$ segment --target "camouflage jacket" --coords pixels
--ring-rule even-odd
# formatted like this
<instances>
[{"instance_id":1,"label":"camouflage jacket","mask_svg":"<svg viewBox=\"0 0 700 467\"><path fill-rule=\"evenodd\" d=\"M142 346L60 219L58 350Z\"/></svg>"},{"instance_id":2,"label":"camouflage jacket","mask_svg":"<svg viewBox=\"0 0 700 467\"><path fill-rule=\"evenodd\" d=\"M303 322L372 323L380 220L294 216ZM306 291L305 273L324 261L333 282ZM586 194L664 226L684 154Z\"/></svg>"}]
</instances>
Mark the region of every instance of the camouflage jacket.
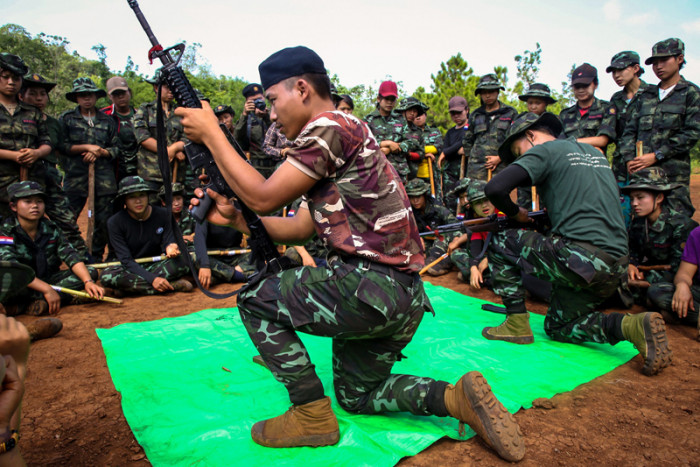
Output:
<instances>
[{"instance_id":1,"label":"camouflage jacket","mask_svg":"<svg viewBox=\"0 0 700 467\"><path fill-rule=\"evenodd\" d=\"M101 109L101 111L107 115L112 117L117 125L117 131L119 139L120 158L118 164L118 176L122 178L127 175L136 175L137 154L139 149L139 143L136 138L134 124L134 119L136 114L135 109L131 108L131 114L126 116L117 113L113 105Z\"/></svg>"},{"instance_id":2,"label":"camouflage jacket","mask_svg":"<svg viewBox=\"0 0 700 467\"><path fill-rule=\"evenodd\" d=\"M426 125L423 129L423 141L425 146L433 145L437 149L436 158L443 150L444 145L442 133L440 131L437 127L433 127Z\"/></svg>"},{"instance_id":3,"label":"camouflage jacket","mask_svg":"<svg viewBox=\"0 0 700 467\"><path fill-rule=\"evenodd\" d=\"M58 164L62 157L64 139L62 126L59 120L53 117L46 115L45 121L51 142L52 149L51 153L44 158L46 162L54 166Z\"/></svg>"},{"instance_id":4,"label":"camouflage jacket","mask_svg":"<svg viewBox=\"0 0 700 467\"><path fill-rule=\"evenodd\" d=\"M643 91L650 85L641 80L640 87L636 93L628 103L626 93L623 89L614 93L609 103L615 108L616 120L615 133L617 138L615 150L612 157L612 169L618 182L626 182L628 175L625 161L622 158L619 141L622 137L627 122L629 118L628 109L638 98Z\"/></svg>"},{"instance_id":5,"label":"camouflage jacket","mask_svg":"<svg viewBox=\"0 0 700 467\"><path fill-rule=\"evenodd\" d=\"M426 204L422 212L412 209L420 233L432 231L438 227L438 226L457 222L456 217L445 207L438 201L425 194ZM461 232L457 232L444 235L446 241L450 241Z\"/></svg>"},{"instance_id":6,"label":"camouflage jacket","mask_svg":"<svg viewBox=\"0 0 700 467\"><path fill-rule=\"evenodd\" d=\"M181 231L183 236L190 235L195 232L195 228L196 222L194 218L190 213L188 209L183 209L178 222Z\"/></svg>"},{"instance_id":7,"label":"camouflage jacket","mask_svg":"<svg viewBox=\"0 0 700 467\"><path fill-rule=\"evenodd\" d=\"M578 105L576 104L561 111L559 117L562 122L563 128L563 133L566 138L574 137L574 139L599 136L607 136L612 144L615 140L617 135L615 131L616 123L616 108L606 101L595 98L587 113L581 116Z\"/></svg>"},{"instance_id":8,"label":"camouflage jacket","mask_svg":"<svg viewBox=\"0 0 700 467\"><path fill-rule=\"evenodd\" d=\"M0 105L0 149L13 151L17 151L24 148L37 148L44 144L51 145L48 129L41 112L35 107L19 101L13 116L10 114L4 106ZM19 181L20 165L13 161L0 159L0 186L7 186L14 182ZM43 186L44 167L42 162L32 164L29 173L30 180L37 181ZM1 202L8 202L5 198Z\"/></svg>"},{"instance_id":9,"label":"camouflage jacket","mask_svg":"<svg viewBox=\"0 0 700 467\"><path fill-rule=\"evenodd\" d=\"M660 152L664 159L655 163L664 169L669 181L688 185L690 180L690 152L700 137L700 89L694 84L682 78L663 101L659 100L657 85L649 85L628 109L628 118L623 135L620 140L620 148L624 162L631 161L636 155L636 141L643 141L643 153Z\"/></svg>"},{"instance_id":10,"label":"camouflage jacket","mask_svg":"<svg viewBox=\"0 0 700 467\"><path fill-rule=\"evenodd\" d=\"M84 162L82 154L69 154L71 146L82 144L92 144L97 145L109 152L110 157L99 157L95 162L95 188L97 196L116 194L117 188L114 167L115 160L119 156L117 126L111 118L98 111L93 119L93 126L89 125L80 113L79 107L65 112L60 117L64 139L64 144L66 153L65 164L64 191L80 193L87 196L89 164Z\"/></svg>"},{"instance_id":11,"label":"camouflage jacket","mask_svg":"<svg viewBox=\"0 0 700 467\"><path fill-rule=\"evenodd\" d=\"M399 143L403 140L402 136L404 132L403 128L406 122L402 115L394 111L387 117L382 117L379 110L375 110L366 116L364 120L367 124L375 137L378 143L387 140L394 141Z\"/></svg>"},{"instance_id":12,"label":"camouflage jacket","mask_svg":"<svg viewBox=\"0 0 700 467\"><path fill-rule=\"evenodd\" d=\"M157 154L146 149L141 143L150 138L157 139L157 125L156 115L158 102L156 100L142 104L137 111L133 118L134 135L140 147L137 154L137 174L147 181L162 183L162 176L158 164ZM169 114L164 120L167 146L179 141L185 141L184 131L181 122L181 118L175 115L173 106ZM184 174L185 170L180 170L180 173ZM178 180L183 177L178 176Z\"/></svg>"},{"instance_id":13,"label":"camouflage jacket","mask_svg":"<svg viewBox=\"0 0 700 467\"><path fill-rule=\"evenodd\" d=\"M82 257L66 239L57 226L48 219L40 219L38 233L34 240L23 230L16 217L7 218L0 228L0 236L6 237L13 240L0 243L0 260L16 261L31 267L39 279L45 280L58 272L63 262L70 268L82 261Z\"/></svg>"},{"instance_id":14,"label":"camouflage jacket","mask_svg":"<svg viewBox=\"0 0 700 467\"><path fill-rule=\"evenodd\" d=\"M660 214L655 222L650 223L647 218L633 218L628 232L629 242L630 263L634 265L659 265L670 264L673 274L679 268L684 246L690 232L699 225L687 216L672 209L664 204Z\"/></svg>"},{"instance_id":15,"label":"camouflage jacket","mask_svg":"<svg viewBox=\"0 0 700 467\"><path fill-rule=\"evenodd\" d=\"M467 172L466 177L483 180L487 180L488 172L485 165L487 155L498 155L498 148L505 139L505 134L517 115L517 110L499 101L500 106L497 110L487 113L483 105L470 114L468 128L465 132L463 141L464 153L468 155ZM500 172L507 165L502 162L497 167L493 174Z\"/></svg>"},{"instance_id":16,"label":"camouflage jacket","mask_svg":"<svg viewBox=\"0 0 700 467\"><path fill-rule=\"evenodd\" d=\"M236 140L240 144L244 151L249 152L251 164L257 168L270 168L275 166L277 162L277 158L273 158L266 154L263 148L265 137L270 126L271 122L267 114L263 119L250 113L251 119L241 114L234 128L233 135Z\"/></svg>"}]
</instances>

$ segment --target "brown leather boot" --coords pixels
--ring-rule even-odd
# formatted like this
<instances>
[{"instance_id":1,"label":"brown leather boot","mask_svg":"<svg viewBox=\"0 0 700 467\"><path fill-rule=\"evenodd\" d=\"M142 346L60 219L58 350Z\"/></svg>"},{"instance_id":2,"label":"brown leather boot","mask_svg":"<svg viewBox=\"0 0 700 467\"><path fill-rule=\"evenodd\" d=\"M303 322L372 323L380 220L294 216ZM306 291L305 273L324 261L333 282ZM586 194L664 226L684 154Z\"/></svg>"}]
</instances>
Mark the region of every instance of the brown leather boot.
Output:
<instances>
[{"instance_id":1,"label":"brown leather boot","mask_svg":"<svg viewBox=\"0 0 700 467\"><path fill-rule=\"evenodd\" d=\"M193 290L193 286L190 282L185 279L179 279L175 281L171 283L171 284L176 292L185 292L187 293L192 291Z\"/></svg>"},{"instance_id":2,"label":"brown leather boot","mask_svg":"<svg viewBox=\"0 0 700 467\"><path fill-rule=\"evenodd\" d=\"M33 316L39 316L48 313L49 308L48 304L45 300L39 299L40 300L35 300L30 303L25 310L25 314Z\"/></svg>"},{"instance_id":3,"label":"brown leather boot","mask_svg":"<svg viewBox=\"0 0 700 467\"><path fill-rule=\"evenodd\" d=\"M446 388L444 398L446 407L449 414L460 421L459 427L460 435L464 434L464 422L468 425L490 446L505 460L513 462L519 461L524 457L525 447L521 432L517 423L511 415L494 395L488 383L481 373L477 371L473 371L462 376L455 386L450 385Z\"/></svg>"},{"instance_id":4,"label":"brown leather boot","mask_svg":"<svg viewBox=\"0 0 700 467\"><path fill-rule=\"evenodd\" d=\"M31 342L52 337L62 330L62 323L60 319L56 318L42 318L26 325L27 330L28 330Z\"/></svg>"},{"instance_id":5,"label":"brown leather boot","mask_svg":"<svg viewBox=\"0 0 700 467\"><path fill-rule=\"evenodd\" d=\"M269 447L326 446L336 444L339 439L339 428L336 417L331 408L329 396L316 401L301 405L294 405L286 412L280 416L255 423L251 431L252 439L258 444Z\"/></svg>"}]
</instances>

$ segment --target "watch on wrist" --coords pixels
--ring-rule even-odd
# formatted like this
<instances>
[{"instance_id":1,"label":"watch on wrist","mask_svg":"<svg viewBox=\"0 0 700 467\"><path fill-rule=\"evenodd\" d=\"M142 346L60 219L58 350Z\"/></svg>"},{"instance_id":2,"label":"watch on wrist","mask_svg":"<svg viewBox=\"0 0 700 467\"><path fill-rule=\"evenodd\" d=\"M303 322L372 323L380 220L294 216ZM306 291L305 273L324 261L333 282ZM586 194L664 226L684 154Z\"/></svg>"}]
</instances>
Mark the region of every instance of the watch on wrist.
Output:
<instances>
[{"instance_id":1,"label":"watch on wrist","mask_svg":"<svg viewBox=\"0 0 700 467\"><path fill-rule=\"evenodd\" d=\"M660 151L655 151L654 154L655 154L655 158L657 161L661 161L664 160L665 157L664 156Z\"/></svg>"}]
</instances>

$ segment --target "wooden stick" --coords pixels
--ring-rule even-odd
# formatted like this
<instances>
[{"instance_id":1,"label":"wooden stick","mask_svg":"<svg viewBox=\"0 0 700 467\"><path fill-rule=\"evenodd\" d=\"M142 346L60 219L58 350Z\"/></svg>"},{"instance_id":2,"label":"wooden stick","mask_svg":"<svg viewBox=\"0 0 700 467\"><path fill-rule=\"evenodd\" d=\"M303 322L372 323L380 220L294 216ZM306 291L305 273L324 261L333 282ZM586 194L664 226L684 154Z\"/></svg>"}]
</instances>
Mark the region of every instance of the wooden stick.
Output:
<instances>
[{"instance_id":1,"label":"wooden stick","mask_svg":"<svg viewBox=\"0 0 700 467\"><path fill-rule=\"evenodd\" d=\"M92 254L92 249L95 221L95 166L94 162L89 163L88 186L88 197L87 202L88 210L87 214L88 218L86 241L87 248L89 253Z\"/></svg>"},{"instance_id":2,"label":"wooden stick","mask_svg":"<svg viewBox=\"0 0 700 467\"><path fill-rule=\"evenodd\" d=\"M431 190L431 194L434 198L436 194L435 185L433 166L432 159L428 157L428 163L430 183Z\"/></svg>"},{"instance_id":3,"label":"wooden stick","mask_svg":"<svg viewBox=\"0 0 700 467\"><path fill-rule=\"evenodd\" d=\"M640 271L670 271L672 266L668 265L641 265L636 267Z\"/></svg>"},{"instance_id":4,"label":"wooden stick","mask_svg":"<svg viewBox=\"0 0 700 467\"><path fill-rule=\"evenodd\" d=\"M250 253L251 249L231 249L229 250L207 250L207 256L232 256ZM167 259L167 255L161 255L157 256L138 258L134 260L137 263L142 264L162 261ZM86 265L98 269L103 269L109 267L121 265L120 261L113 261L115 262L110 262L90 264Z\"/></svg>"},{"instance_id":5,"label":"wooden stick","mask_svg":"<svg viewBox=\"0 0 700 467\"><path fill-rule=\"evenodd\" d=\"M444 204L444 188L443 175L444 169L443 171L440 167L439 169L440 183L440 190L441 200Z\"/></svg>"},{"instance_id":6,"label":"wooden stick","mask_svg":"<svg viewBox=\"0 0 700 467\"><path fill-rule=\"evenodd\" d=\"M88 298L97 301L103 301L118 304L122 304L123 302L122 300L110 297L105 296L100 299L92 297L86 292L79 291L57 286L51 285L51 286L55 291L82 298Z\"/></svg>"},{"instance_id":7,"label":"wooden stick","mask_svg":"<svg viewBox=\"0 0 700 467\"><path fill-rule=\"evenodd\" d=\"M284 206L282 216L284 218L288 217L287 216L287 206ZM285 253L287 248L287 245L282 245L282 253Z\"/></svg>"},{"instance_id":8,"label":"wooden stick","mask_svg":"<svg viewBox=\"0 0 700 467\"><path fill-rule=\"evenodd\" d=\"M28 180L28 177L29 167L25 165L20 165L20 173L19 178L20 176L20 181L24 181Z\"/></svg>"},{"instance_id":9,"label":"wooden stick","mask_svg":"<svg viewBox=\"0 0 700 467\"><path fill-rule=\"evenodd\" d=\"M464 178L465 177L466 165L466 158L464 154L461 156L460 171L460 180Z\"/></svg>"},{"instance_id":10,"label":"wooden stick","mask_svg":"<svg viewBox=\"0 0 700 467\"><path fill-rule=\"evenodd\" d=\"M537 198L537 195L536 186L532 186L531 190L532 202L532 211L538 211L539 209L539 202Z\"/></svg>"},{"instance_id":11,"label":"wooden stick","mask_svg":"<svg viewBox=\"0 0 700 467\"><path fill-rule=\"evenodd\" d=\"M637 141L636 144L636 157L641 157L643 154L643 142L641 141Z\"/></svg>"},{"instance_id":12,"label":"wooden stick","mask_svg":"<svg viewBox=\"0 0 700 467\"><path fill-rule=\"evenodd\" d=\"M449 256L449 253L445 253L438 258L434 261L427 265L422 269L420 270L419 274L422 275L429 270L429 269L437 264Z\"/></svg>"},{"instance_id":13,"label":"wooden stick","mask_svg":"<svg viewBox=\"0 0 700 467\"><path fill-rule=\"evenodd\" d=\"M488 169L487 176L487 182L491 181L492 177L492 170L490 169Z\"/></svg>"},{"instance_id":14,"label":"wooden stick","mask_svg":"<svg viewBox=\"0 0 700 467\"><path fill-rule=\"evenodd\" d=\"M173 163L172 183L174 183L177 181L178 167L179 163L178 165L179 160L177 159L175 159Z\"/></svg>"}]
</instances>

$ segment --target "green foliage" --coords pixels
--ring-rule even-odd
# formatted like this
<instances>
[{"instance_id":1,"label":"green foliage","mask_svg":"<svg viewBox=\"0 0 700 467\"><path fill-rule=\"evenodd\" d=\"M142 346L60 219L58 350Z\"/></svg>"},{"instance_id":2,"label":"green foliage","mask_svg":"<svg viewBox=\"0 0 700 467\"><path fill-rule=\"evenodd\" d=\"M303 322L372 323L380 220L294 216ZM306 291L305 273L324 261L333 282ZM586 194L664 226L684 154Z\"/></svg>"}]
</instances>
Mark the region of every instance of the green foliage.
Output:
<instances>
[{"instance_id":1,"label":"green foliage","mask_svg":"<svg viewBox=\"0 0 700 467\"><path fill-rule=\"evenodd\" d=\"M516 62L517 76L526 86L529 86L537 81L537 77L539 73L541 62L541 54L542 50L540 44L536 42L536 49L532 51L526 49L522 55L517 55L513 58Z\"/></svg>"}]
</instances>

